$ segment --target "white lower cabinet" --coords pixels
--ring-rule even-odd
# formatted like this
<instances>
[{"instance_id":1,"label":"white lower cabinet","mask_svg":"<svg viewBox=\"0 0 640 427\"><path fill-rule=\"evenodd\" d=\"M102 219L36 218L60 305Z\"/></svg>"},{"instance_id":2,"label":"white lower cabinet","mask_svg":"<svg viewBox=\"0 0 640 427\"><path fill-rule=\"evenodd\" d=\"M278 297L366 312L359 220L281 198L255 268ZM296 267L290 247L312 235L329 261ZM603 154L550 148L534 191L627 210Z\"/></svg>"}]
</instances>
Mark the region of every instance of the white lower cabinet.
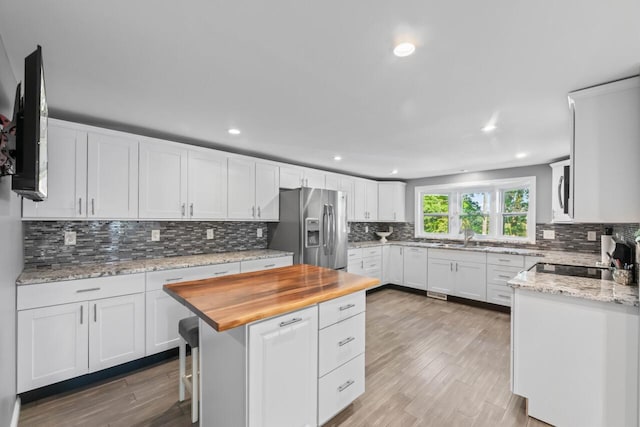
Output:
<instances>
[{"instance_id":1,"label":"white lower cabinet","mask_svg":"<svg viewBox=\"0 0 640 427\"><path fill-rule=\"evenodd\" d=\"M135 294L98 300L89 302L89 371L93 372L114 366L143 357L145 353L145 297L143 293Z\"/></svg>"},{"instance_id":2,"label":"white lower cabinet","mask_svg":"<svg viewBox=\"0 0 640 427\"><path fill-rule=\"evenodd\" d=\"M338 368L319 380L318 422L318 425L322 425L328 421L357 398L365 392L365 355L361 354L344 365Z\"/></svg>"},{"instance_id":3,"label":"white lower cabinet","mask_svg":"<svg viewBox=\"0 0 640 427\"><path fill-rule=\"evenodd\" d=\"M441 293L482 301L486 301L486 254L472 251L464 251L433 249L429 252L428 283L428 290Z\"/></svg>"},{"instance_id":4,"label":"white lower cabinet","mask_svg":"<svg viewBox=\"0 0 640 427\"><path fill-rule=\"evenodd\" d=\"M403 280L402 284L405 286L421 290L427 290L427 281L428 277L427 273L428 269L428 250L425 248L408 247L404 248L403 265Z\"/></svg>"},{"instance_id":5,"label":"white lower cabinet","mask_svg":"<svg viewBox=\"0 0 640 427\"><path fill-rule=\"evenodd\" d=\"M18 311L17 348L18 359L17 366L17 392L20 393L43 386L82 375L88 373L88 333L89 323L87 302L73 303Z\"/></svg>"},{"instance_id":6,"label":"white lower cabinet","mask_svg":"<svg viewBox=\"0 0 640 427\"><path fill-rule=\"evenodd\" d=\"M249 391L248 402L249 426L254 427L308 426L316 425L317 392L318 334L318 310L316 305L308 308L260 322L249 326L249 375L248 379Z\"/></svg>"},{"instance_id":7,"label":"white lower cabinet","mask_svg":"<svg viewBox=\"0 0 640 427\"><path fill-rule=\"evenodd\" d=\"M178 323L181 319L189 317L191 313L188 309L174 299L161 289L146 292L146 355L154 354L163 351L178 347L179 343Z\"/></svg>"},{"instance_id":8,"label":"white lower cabinet","mask_svg":"<svg viewBox=\"0 0 640 427\"><path fill-rule=\"evenodd\" d=\"M383 284L402 284L404 280L403 255L405 249L404 247L393 245L383 247Z\"/></svg>"},{"instance_id":9,"label":"white lower cabinet","mask_svg":"<svg viewBox=\"0 0 640 427\"><path fill-rule=\"evenodd\" d=\"M430 257L428 261L428 284L427 289L429 291L451 295L453 294L455 285L453 271L453 262L449 260L445 259L432 258Z\"/></svg>"}]
</instances>

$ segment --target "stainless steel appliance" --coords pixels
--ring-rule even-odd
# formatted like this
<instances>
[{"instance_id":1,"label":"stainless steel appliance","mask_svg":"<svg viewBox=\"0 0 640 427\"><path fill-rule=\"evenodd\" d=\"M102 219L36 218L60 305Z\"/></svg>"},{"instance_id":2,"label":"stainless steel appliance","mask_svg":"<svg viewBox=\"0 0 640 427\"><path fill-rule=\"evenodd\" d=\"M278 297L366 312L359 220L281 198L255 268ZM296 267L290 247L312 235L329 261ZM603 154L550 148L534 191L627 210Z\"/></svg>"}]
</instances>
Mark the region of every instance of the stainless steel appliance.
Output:
<instances>
[{"instance_id":1,"label":"stainless steel appliance","mask_svg":"<svg viewBox=\"0 0 640 427\"><path fill-rule=\"evenodd\" d=\"M310 264L335 269L342 269L347 267L347 235L346 194L342 192L312 188L301 188L290 190L280 190L280 221L276 223L269 223L269 248L274 249L289 251L294 253L293 264Z\"/></svg>"}]
</instances>

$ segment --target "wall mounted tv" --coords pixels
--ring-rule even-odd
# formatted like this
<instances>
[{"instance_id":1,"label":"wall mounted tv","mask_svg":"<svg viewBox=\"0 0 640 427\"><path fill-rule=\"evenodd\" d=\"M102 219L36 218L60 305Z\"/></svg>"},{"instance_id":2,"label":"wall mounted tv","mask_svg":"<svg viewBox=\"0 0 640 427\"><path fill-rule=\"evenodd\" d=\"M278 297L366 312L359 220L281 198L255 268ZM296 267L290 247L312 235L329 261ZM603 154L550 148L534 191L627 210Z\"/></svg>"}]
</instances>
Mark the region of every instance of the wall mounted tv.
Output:
<instances>
[{"instance_id":1,"label":"wall mounted tv","mask_svg":"<svg viewBox=\"0 0 640 427\"><path fill-rule=\"evenodd\" d=\"M22 99L17 93L14 115L16 129L15 134L15 173L12 178L12 190L26 198L36 201L46 200L48 187L47 182L47 168L48 164L47 147L47 129L48 111L46 99L42 54L42 50L39 45L36 50L25 58L24 95Z\"/></svg>"}]
</instances>

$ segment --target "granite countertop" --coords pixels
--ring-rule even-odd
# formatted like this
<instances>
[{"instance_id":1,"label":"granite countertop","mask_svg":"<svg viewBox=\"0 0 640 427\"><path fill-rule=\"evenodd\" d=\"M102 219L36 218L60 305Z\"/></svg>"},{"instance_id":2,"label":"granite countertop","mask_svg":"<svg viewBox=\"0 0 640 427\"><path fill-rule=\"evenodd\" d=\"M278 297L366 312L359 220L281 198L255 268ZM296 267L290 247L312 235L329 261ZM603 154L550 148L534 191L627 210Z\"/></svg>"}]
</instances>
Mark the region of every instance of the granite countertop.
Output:
<instances>
[{"instance_id":1,"label":"granite countertop","mask_svg":"<svg viewBox=\"0 0 640 427\"><path fill-rule=\"evenodd\" d=\"M267 249L262 250L254 250L183 256L127 261L123 261L42 268L25 269L16 281L16 285L24 285L53 282L129 274L211 265L270 258L294 255L290 252Z\"/></svg>"},{"instance_id":2,"label":"granite countertop","mask_svg":"<svg viewBox=\"0 0 640 427\"><path fill-rule=\"evenodd\" d=\"M632 306L639 306L639 297L638 286L627 286L618 284L611 280L587 278L571 276L566 276L548 273L533 271L523 271L507 282L510 287L538 292L568 296L602 302L613 303Z\"/></svg>"},{"instance_id":3,"label":"granite countertop","mask_svg":"<svg viewBox=\"0 0 640 427\"><path fill-rule=\"evenodd\" d=\"M549 251L534 249L527 249L507 247L481 246L476 246L472 245L465 247L460 244L447 244L401 241L390 241L384 244L377 241L367 241L363 242L349 242L349 248L353 249L389 245L398 245L408 247L420 247L436 249L456 250L482 252L487 253L522 255L524 256L543 257L545 262L549 263L584 266L595 266L596 262L600 261L600 256L597 254L557 251Z\"/></svg>"}]
</instances>

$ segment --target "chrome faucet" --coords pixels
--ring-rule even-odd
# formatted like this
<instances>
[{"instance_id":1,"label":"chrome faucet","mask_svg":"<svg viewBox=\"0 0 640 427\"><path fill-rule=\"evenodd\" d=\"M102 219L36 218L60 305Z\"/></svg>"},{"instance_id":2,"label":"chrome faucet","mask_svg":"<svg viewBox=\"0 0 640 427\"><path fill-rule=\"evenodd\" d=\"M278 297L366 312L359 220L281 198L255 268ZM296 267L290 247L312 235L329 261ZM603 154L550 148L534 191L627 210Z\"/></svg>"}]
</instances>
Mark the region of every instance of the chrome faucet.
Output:
<instances>
[{"instance_id":1,"label":"chrome faucet","mask_svg":"<svg viewBox=\"0 0 640 427\"><path fill-rule=\"evenodd\" d=\"M467 226L463 226L460 230L459 233L463 233L464 235L464 247L466 247L473 237L474 237L475 233L472 228L471 228Z\"/></svg>"}]
</instances>

